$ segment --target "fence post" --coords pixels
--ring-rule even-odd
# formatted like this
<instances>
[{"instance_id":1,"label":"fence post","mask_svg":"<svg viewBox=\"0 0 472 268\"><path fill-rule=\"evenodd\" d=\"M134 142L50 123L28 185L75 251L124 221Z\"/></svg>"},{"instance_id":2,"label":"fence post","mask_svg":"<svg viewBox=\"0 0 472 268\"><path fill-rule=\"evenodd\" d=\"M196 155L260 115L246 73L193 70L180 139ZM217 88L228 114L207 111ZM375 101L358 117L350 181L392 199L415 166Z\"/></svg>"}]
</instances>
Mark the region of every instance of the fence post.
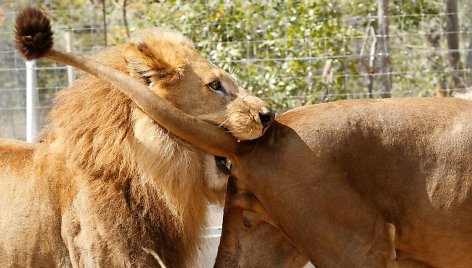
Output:
<instances>
[{"instance_id":1,"label":"fence post","mask_svg":"<svg viewBox=\"0 0 472 268\"><path fill-rule=\"evenodd\" d=\"M68 86L71 86L75 79L75 76L74 69L72 66L68 65L66 67L67 70ZM66 52L72 52L72 35L70 31L65 32Z\"/></svg>"},{"instance_id":2,"label":"fence post","mask_svg":"<svg viewBox=\"0 0 472 268\"><path fill-rule=\"evenodd\" d=\"M27 142L32 143L36 141L36 137L38 132L38 118L37 114L38 102L38 96L36 86L36 61L26 61L26 122L26 138Z\"/></svg>"},{"instance_id":3,"label":"fence post","mask_svg":"<svg viewBox=\"0 0 472 268\"><path fill-rule=\"evenodd\" d=\"M389 0L378 0L378 40L378 44L380 67L380 75L382 82L382 87L380 93L380 98L391 98L392 80L392 73L391 58L389 44L389 21L388 12Z\"/></svg>"}]
</instances>

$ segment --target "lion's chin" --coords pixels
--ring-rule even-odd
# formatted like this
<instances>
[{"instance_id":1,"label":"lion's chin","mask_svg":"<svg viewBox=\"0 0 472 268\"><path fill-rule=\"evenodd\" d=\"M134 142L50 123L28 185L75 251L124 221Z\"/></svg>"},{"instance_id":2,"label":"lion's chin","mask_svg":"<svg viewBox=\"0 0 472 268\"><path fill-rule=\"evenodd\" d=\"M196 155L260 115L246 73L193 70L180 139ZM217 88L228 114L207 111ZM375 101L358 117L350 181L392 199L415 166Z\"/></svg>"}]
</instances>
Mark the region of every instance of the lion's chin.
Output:
<instances>
[{"instance_id":1,"label":"lion's chin","mask_svg":"<svg viewBox=\"0 0 472 268\"><path fill-rule=\"evenodd\" d=\"M239 141L253 140L258 138L262 136L270 125L264 126L259 122L249 113L235 112L237 113L231 113L229 117L225 117L213 115L201 115L195 116L199 119L204 121L218 126L222 128L229 133Z\"/></svg>"},{"instance_id":2,"label":"lion's chin","mask_svg":"<svg viewBox=\"0 0 472 268\"><path fill-rule=\"evenodd\" d=\"M265 128L257 117L259 114L244 113L241 112L237 113L233 113L229 115L224 125L234 137L240 141L251 140L257 139L262 136L267 128L271 124L268 124Z\"/></svg>"},{"instance_id":3,"label":"lion's chin","mask_svg":"<svg viewBox=\"0 0 472 268\"><path fill-rule=\"evenodd\" d=\"M265 130L264 128L260 127L256 128L252 128L248 130L243 131L239 130L237 131L233 131L230 129L229 131L234 137L240 141L252 140L256 139L260 137L264 134Z\"/></svg>"}]
</instances>

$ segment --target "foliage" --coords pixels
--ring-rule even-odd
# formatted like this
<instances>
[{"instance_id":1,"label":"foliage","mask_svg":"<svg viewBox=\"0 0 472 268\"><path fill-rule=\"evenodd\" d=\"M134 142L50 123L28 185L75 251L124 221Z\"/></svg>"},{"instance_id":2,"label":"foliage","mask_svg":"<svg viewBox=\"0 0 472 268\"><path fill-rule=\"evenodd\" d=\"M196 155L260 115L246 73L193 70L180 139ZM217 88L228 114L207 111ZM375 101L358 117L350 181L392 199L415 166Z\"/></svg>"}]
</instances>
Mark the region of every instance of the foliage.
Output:
<instances>
[{"instance_id":1,"label":"foliage","mask_svg":"<svg viewBox=\"0 0 472 268\"><path fill-rule=\"evenodd\" d=\"M261 1L257 2L243 1L204 1L188 3L179 1L170 1L159 3L149 1L147 11L143 15L148 23L158 26L169 26L183 32L196 41L200 50L216 63L238 75L243 86L272 103L277 109L286 109L308 103L318 103L327 85L321 71L326 61L332 58L337 69L349 68L340 62L335 56L351 54L351 50L347 45L348 41L360 34L351 26L342 22L341 3L323 0L321 1ZM342 89L343 81L342 77L336 77L331 86ZM157 10L166 10L165 13L157 13Z\"/></svg>"},{"instance_id":2,"label":"foliage","mask_svg":"<svg viewBox=\"0 0 472 268\"><path fill-rule=\"evenodd\" d=\"M171 0L127 0L126 17L131 32L141 28L154 26L175 28L194 40L199 50L214 62L237 76L242 85L269 102L280 111L306 104L346 98L367 98L368 73L376 77L373 81L374 97L378 96L378 61L372 68L367 65L371 45L374 39L368 32L369 27L377 28L377 1L347 0L289 0L281 1L269 0L249 1L197 0L193 1ZM436 84L443 80L447 62L439 51L447 48L441 34L444 22L442 15L444 3L438 0L392 0L389 5L390 19L390 43L393 72L393 96L431 95ZM41 0L42 5L51 11L57 36L69 30L74 34L74 50L87 54L92 54L104 45L102 1L94 0ZM106 0L107 38L109 44L121 43L127 38L123 13L123 0ZM58 88L60 83L65 83L65 72L54 73L42 74L42 84L44 88ZM0 14L13 8L13 1L8 0L9 5L0 4ZM462 47L468 46L469 36L464 36ZM38 63L44 67L50 67L51 63ZM0 27L7 23L4 19L0 19ZM47 99L53 91L44 93ZM467 4L461 4L462 9L468 8ZM63 40L59 40L58 45L63 46ZM471 24L468 17L466 27Z\"/></svg>"}]
</instances>

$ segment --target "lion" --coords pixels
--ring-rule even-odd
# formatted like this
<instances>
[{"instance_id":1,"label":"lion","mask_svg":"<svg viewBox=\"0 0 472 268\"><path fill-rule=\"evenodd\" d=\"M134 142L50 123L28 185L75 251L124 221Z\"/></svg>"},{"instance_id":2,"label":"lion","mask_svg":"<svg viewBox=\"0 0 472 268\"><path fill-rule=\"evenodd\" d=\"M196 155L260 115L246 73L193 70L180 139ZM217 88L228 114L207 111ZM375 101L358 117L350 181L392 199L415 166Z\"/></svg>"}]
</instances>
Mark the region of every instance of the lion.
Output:
<instances>
[{"instance_id":1,"label":"lion","mask_svg":"<svg viewBox=\"0 0 472 268\"><path fill-rule=\"evenodd\" d=\"M472 267L472 154L472 101L456 98L403 98L375 100L346 100L297 108L278 116L263 137L254 142L244 142L240 145L248 147L233 157L232 177L235 189L226 202L222 233L215 267L257 266L262 257L265 262L279 264L270 267L296 267L292 260L306 257L317 267Z\"/></svg>"},{"instance_id":2,"label":"lion","mask_svg":"<svg viewBox=\"0 0 472 268\"><path fill-rule=\"evenodd\" d=\"M212 202L219 202L224 194L228 174L221 162L216 163L213 156L181 139L153 120L144 109L112 85L86 73L69 87L58 93L48 119L48 123L38 143L30 144L20 141L0 139L0 202L2 206L0 213L0 263L2 267L14 266L27 267L158 267L160 259L166 267L181 267L192 266L201 241L201 233L206 224L207 205ZM125 78L113 84L120 87L138 79L146 88L137 83L150 97L159 96L196 118L223 128L238 140L249 140L261 137L274 116L268 104L252 95L224 71L199 55L191 41L176 31L156 28L139 31L127 43L105 49L93 58L99 62L128 74ZM16 18L17 46L26 58L45 56L44 53L31 50L30 44L36 44L38 48L48 50L52 47L52 34L48 20L41 11L28 7ZM174 111L165 105L163 115Z\"/></svg>"},{"instance_id":3,"label":"lion","mask_svg":"<svg viewBox=\"0 0 472 268\"><path fill-rule=\"evenodd\" d=\"M229 227L224 223L220 255L215 266L241 263L238 257L257 258L258 250L243 253L239 243L241 233L245 245L251 245L249 238L258 241L255 246L264 246L258 239L272 237L281 242L285 236L291 244L279 251L286 257L302 262L304 255L317 267L472 267L472 233L470 228L472 205L472 127L470 120L472 113L472 101L455 98L418 98L342 101L297 108L278 117L261 137L255 140L239 142L222 129L188 115L170 105L133 78L95 62L61 53L48 47L35 55L77 66L109 82L126 94L131 102L172 134L208 153L229 158L232 162L231 175L235 180L236 197L230 202L260 217L246 223L245 212L232 215L243 222L244 228L254 228L258 222L269 223L276 228L254 232L254 237L241 231L241 223ZM19 232L4 232L1 250L17 254L8 264L23 256L22 263L50 259L70 261L65 255L76 256L86 242L93 244L81 257L108 264L127 263L130 255L146 258L141 252L153 252L156 248L148 235L155 220L139 226L141 222L156 215L149 207L161 195L151 195L156 187L142 187L148 180L138 179L139 185L121 173L108 173L102 168L84 176L82 167L69 169L76 162L60 156L63 151L59 144L49 141L47 155L35 155L36 146L12 142L3 147L1 189L8 189L1 198L6 207L2 212L0 226ZM105 217L117 236L106 239L114 241L139 237L115 243L112 249L105 243L91 243L103 240L107 233L101 220ZM25 239L25 226L52 233L38 244L38 232L30 232L33 242ZM20 37L25 46L42 39L45 35L31 36L27 34ZM91 194L111 203L110 207L96 204L87 199ZM20 244L36 254L21 255L10 246ZM57 180L66 171L74 173L69 178L85 176L86 180ZM95 237L85 236L82 226L94 226ZM143 212L129 218L129 225L122 214L125 210ZM106 184L93 179L100 174L110 174ZM119 142L107 141L117 146L127 142L134 129ZM70 210L94 212L74 218ZM105 253L93 259L90 251L98 249ZM158 215L171 215L175 207L157 206L171 212ZM100 162L107 158L92 151ZM44 199L52 201L39 208L33 204L44 204ZM137 233L131 233L129 227L138 226ZM121 255L123 248L136 251ZM234 241L237 250L228 249ZM120 162L119 167L127 168L126 162ZM270 251L263 259L270 261ZM73 246L54 247L62 243ZM36 209L30 213L31 203ZM242 263L252 263L249 258ZM136 241L144 241L138 247ZM123 178L128 183L120 184ZM279 250L271 245L270 250ZM97 184L106 186L93 188Z\"/></svg>"},{"instance_id":4,"label":"lion","mask_svg":"<svg viewBox=\"0 0 472 268\"><path fill-rule=\"evenodd\" d=\"M127 95L132 103L174 135L209 153L229 158L232 162L231 177L235 179L236 196L230 203L257 215L246 224L245 212L233 215L237 220L242 218L243 228L254 228L258 222L269 223L282 232L282 237L276 229L254 232L255 236L247 236L238 224L228 227L224 221L222 243L219 248L223 255L215 265L234 265L240 256L257 258L258 250L238 254L243 250L238 242L241 234L245 245L251 245L247 239L274 238L279 241L285 236L292 245L281 249L284 256L302 262L304 255L317 267L472 267L472 232L470 226L472 218L472 127L470 120L472 113L472 101L455 98L418 98L341 101L298 108L281 115L272 123L263 136L255 140L239 142L220 128L190 116L152 94L141 84L111 68L47 48L37 55L76 66L108 81ZM79 187L66 181L54 179L58 173L49 174L48 181L25 179L25 174L43 173L57 160L50 157L62 150L50 142L49 157L55 161L44 160L39 169L25 168L25 164L35 164L34 147L21 143L15 145L9 144L3 151L6 156L3 183L14 189L3 194L1 202L9 204L6 210L15 211L20 217L3 212L1 226L8 220L18 225L10 224L11 229L24 229L24 222L34 222L46 230L56 230L56 236L46 236L50 239L41 243L26 243L37 252L51 253L48 249L73 229L74 239L71 243L85 243L82 229L71 224L64 230L59 227L64 219L53 218L61 211L80 208L99 207L92 215L120 215L111 223L125 235L114 238L128 237L127 228L122 228L123 216L83 199L73 200L78 191L87 191L86 187ZM56 219L47 221L48 226L56 224L56 228L49 229L21 213L31 207L23 202L28 197L23 192L37 192L44 189L69 193L54 196L48 192L47 198L60 205L37 210L31 215ZM122 195L133 211L148 208L148 202L135 202L131 197L142 197L138 200L149 200L150 192L137 193L131 182L130 187L117 184L110 188L100 188L96 193L115 204L116 195ZM2 236L10 243L22 243L25 238L9 234ZM34 43L43 37L24 35L20 39L27 44ZM62 164L55 170L64 171L70 166L68 159L62 157ZM98 236L104 236L103 225L97 224L95 229ZM40 194L34 194L26 203L36 203ZM82 176L83 168L73 169L75 176ZM89 215L81 221L94 222L93 216ZM20 174L21 185L11 179ZM131 221L135 223L144 218L141 214ZM234 242L236 250L224 250ZM68 253L56 249L54 256ZM86 185L95 185L96 181L85 180ZM124 246L106 250L120 251ZM102 169L91 174L104 174ZM254 246L264 246L259 240ZM270 253L263 256L269 262ZM267 247L274 251L278 247ZM294 252L295 247L302 255ZM68 247L73 252L76 248Z\"/></svg>"}]
</instances>

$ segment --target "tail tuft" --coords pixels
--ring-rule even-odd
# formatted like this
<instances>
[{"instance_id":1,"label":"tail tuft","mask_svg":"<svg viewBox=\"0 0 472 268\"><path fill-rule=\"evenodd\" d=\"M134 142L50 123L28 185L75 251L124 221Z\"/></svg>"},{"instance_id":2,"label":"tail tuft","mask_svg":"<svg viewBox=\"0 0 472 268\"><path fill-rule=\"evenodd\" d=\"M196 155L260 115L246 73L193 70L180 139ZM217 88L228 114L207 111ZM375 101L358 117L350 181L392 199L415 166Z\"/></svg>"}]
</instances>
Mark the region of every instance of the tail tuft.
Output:
<instances>
[{"instance_id":1,"label":"tail tuft","mask_svg":"<svg viewBox=\"0 0 472 268\"><path fill-rule=\"evenodd\" d=\"M16 48L27 60L31 60L43 57L53 46L53 33L51 29L50 20L39 8L28 7L20 12L16 19L15 30L15 36Z\"/></svg>"}]
</instances>

